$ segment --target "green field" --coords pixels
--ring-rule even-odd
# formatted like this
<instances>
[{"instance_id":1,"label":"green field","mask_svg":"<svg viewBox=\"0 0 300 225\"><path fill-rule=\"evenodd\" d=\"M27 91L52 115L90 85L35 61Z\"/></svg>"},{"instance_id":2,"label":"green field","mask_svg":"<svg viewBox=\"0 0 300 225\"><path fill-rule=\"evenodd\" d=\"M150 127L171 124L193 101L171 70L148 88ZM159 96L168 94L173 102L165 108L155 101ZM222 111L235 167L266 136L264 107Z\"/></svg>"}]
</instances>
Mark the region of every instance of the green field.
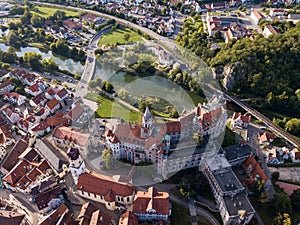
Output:
<instances>
[{"instance_id":1,"label":"green field","mask_svg":"<svg viewBox=\"0 0 300 225\"><path fill-rule=\"evenodd\" d=\"M98 44L98 46L107 45L113 45L116 43L121 44L125 44L129 43L142 41L142 37L137 33L128 28L124 28L126 29L118 29L114 31L112 31L104 35L100 40ZM130 36L129 41L125 41L124 38L124 34L126 34L127 32Z\"/></svg>"},{"instance_id":2,"label":"green field","mask_svg":"<svg viewBox=\"0 0 300 225\"><path fill-rule=\"evenodd\" d=\"M140 124L141 122L141 114L124 106L117 102L102 96L95 93L89 93L84 97L95 102L99 103L99 106L95 113L96 117L107 118L120 118L124 120L125 121Z\"/></svg>"},{"instance_id":3,"label":"green field","mask_svg":"<svg viewBox=\"0 0 300 225\"><path fill-rule=\"evenodd\" d=\"M33 7L36 9L30 11L32 12L30 13L43 17L47 18L45 17L53 16L56 11L58 10L66 12L66 16L69 17L74 17L79 15L79 12L75 11L62 9L50 7L37 6Z\"/></svg>"}]
</instances>

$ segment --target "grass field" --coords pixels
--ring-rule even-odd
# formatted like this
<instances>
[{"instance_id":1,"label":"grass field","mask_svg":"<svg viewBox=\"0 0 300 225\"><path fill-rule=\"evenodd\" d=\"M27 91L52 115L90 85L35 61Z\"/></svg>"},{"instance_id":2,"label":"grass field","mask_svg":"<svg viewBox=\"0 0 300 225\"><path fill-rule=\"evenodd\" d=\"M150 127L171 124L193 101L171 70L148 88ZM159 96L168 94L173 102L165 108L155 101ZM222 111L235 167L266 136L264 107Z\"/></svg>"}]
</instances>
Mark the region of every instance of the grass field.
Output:
<instances>
[{"instance_id":1,"label":"grass field","mask_svg":"<svg viewBox=\"0 0 300 225\"><path fill-rule=\"evenodd\" d=\"M66 12L66 16L69 17L74 17L79 15L79 12L75 11L62 9L50 7L36 6L35 9L37 10L31 10L31 13L42 17L46 17L53 16L54 14L57 10L64 11Z\"/></svg>"},{"instance_id":2,"label":"grass field","mask_svg":"<svg viewBox=\"0 0 300 225\"><path fill-rule=\"evenodd\" d=\"M98 44L98 46L107 45L112 45L116 43L123 44L142 41L142 37L137 33L128 28L124 28L126 29L118 29L114 31L112 31L104 35L100 40ZM130 36L129 41L125 41L124 38L124 34L126 34L127 32Z\"/></svg>"},{"instance_id":3,"label":"grass field","mask_svg":"<svg viewBox=\"0 0 300 225\"><path fill-rule=\"evenodd\" d=\"M113 118L117 117L122 119L125 121L140 124L141 122L141 114L137 112L127 108L119 103L102 96L95 93L89 93L84 97L95 102L99 103L99 106L95 113L96 117L107 118Z\"/></svg>"}]
</instances>

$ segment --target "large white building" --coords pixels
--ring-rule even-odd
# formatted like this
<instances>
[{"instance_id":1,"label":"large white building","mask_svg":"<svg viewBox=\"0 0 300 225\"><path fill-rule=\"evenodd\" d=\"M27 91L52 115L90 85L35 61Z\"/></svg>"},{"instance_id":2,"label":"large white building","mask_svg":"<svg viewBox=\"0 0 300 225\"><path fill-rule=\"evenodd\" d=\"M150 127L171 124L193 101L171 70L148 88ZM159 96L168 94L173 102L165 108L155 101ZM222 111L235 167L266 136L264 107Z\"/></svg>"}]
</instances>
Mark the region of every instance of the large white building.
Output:
<instances>
[{"instance_id":1,"label":"large white building","mask_svg":"<svg viewBox=\"0 0 300 225\"><path fill-rule=\"evenodd\" d=\"M215 138L219 136L224 131L227 118L227 114L221 102L221 98L213 97L208 103L200 104L190 112L184 114L175 121L163 123L156 123L147 107L143 117L143 121L141 125L137 125L125 123L118 124L114 131L108 129L105 135L107 147L111 149L114 158L119 160L124 159L133 163L150 162L156 165L156 173L160 175L165 179L170 173L176 172L182 169L198 166L203 152L203 148L196 148L196 142L192 140L195 134L206 137Z\"/></svg>"}]
</instances>

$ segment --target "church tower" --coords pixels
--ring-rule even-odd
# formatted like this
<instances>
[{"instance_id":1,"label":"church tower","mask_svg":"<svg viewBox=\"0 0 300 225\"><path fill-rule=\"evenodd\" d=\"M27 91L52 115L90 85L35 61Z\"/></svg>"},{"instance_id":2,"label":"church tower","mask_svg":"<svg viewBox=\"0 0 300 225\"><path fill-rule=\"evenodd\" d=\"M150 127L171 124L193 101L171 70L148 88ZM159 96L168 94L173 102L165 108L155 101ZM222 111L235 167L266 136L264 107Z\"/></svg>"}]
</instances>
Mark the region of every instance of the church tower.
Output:
<instances>
[{"instance_id":1,"label":"church tower","mask_svg":"<svg viewBox=\"0 0 300 225\"><path fill-rule=\"evenodd\" d=\"M68 150L67 155L69 158L70 165L69 166L73 179L76 185L77 185L79 175L85 172L86 171L85 166L85 164L83 160L80 155L79 150L78 148L74 148L72 147Z\"/></svg>"},{"instance_id":2,"label":"church tower","mask_svg":"<svg viewBox=\"0 0 300 225\"><path fill-rule=\"evenodd\" d=\"M148 105L143 116L143 124L142 124L144 128L151 129L151 128L153 124L153 120L152 113L151 115Z\"/></svg>"}]
</instances>

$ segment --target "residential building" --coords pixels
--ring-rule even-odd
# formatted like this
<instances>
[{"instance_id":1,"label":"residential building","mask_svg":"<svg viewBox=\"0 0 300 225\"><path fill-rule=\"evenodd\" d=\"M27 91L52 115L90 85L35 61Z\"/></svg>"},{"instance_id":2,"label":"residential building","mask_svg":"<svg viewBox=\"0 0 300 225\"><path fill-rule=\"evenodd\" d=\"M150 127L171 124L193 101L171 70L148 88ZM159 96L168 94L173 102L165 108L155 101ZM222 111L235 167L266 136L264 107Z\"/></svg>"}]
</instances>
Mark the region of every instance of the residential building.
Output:
<instances>
[{"instance_id":1,"label":"residential building","mask_svg":"<svg viewBox=\"0 0 300 225\"><path fill-rule=\"evenodd\" d=\"M219 209L222 220L224 225L235 224L248 224L251 220L255 213L255 211L250 202L247 196L247 193L244 188L235 175L231 168L231 166L225 157L221 154L217 155L207 156L204 162L204 172L209 181L210 186L212 190Z\"/></svg>"},{"instance_id":2,"label":"residential building","mask_svg":"<svg viewBox=\"0 0 300 225\"><path fill-rule=\"evenodd\" d=\"M212 8L210 9L216 10L223 9L231 7L230 6L229 2L212 2L210 7Z\"/></svg>"},{"instance_id":3,"label":"residential building","mask_svg":"<svg viewBox=\"0 0 300 225\"><path fill-rule=\"evenodd\" d=\"M67 126L69 123L69 119L65 118L65 115L60 111L58 112L54 115L50 117L49 116L46 120L46 123L52 128L54 128L60 126Z\"/></svg>"},{"instance_id":4,"label":"residential building","mask_svg":"<svg viewBox=\"0 0 300 225\"><path fill-rule=\"evenodd\" d=\"M78 148L74 148L70 147L67 153L67 155L69 158L70 163L69 167L75 184L79 183L78 182L78 179L79 175L84 173L86 172L85 165L85 164L83 160L80 155L79 150Z\"/></svg>"},{"instance_id":5,"label":"residential building","mask_svg":"<svg viewBox=\"0 0 300 225\"><path fill-rule=\"evenodd\" d=\"M49 110L51 114L55 113L60 107L60 102L56 99L54 98L52 99L48 102L47 103L45 107L45 108Z\"/></svg>"},{"instance_id":6,"label":"residential building","mask_svg":"<svg viewBox=\"0 0 300 225\"><path fill-rule=\"evenodd\" d=\"M69 127L63 126L55 128L55 129L52 136L55 143L58 147L69 149L70 147L74 147L80 149L78 150L83 150L87 147L90 134L85 133L81 130L76 129Z\"/></svg>"},{"instance_id":7,"label":"residential building","mask_svg":"<svg viewBox=\"0 0 300 225\"><path fill-rule=\"evenodd\" d=\"M26 97L17 93L13 92L3 92L3 99L8 101L13 104L17 104L15 105L20 106L25 103Z\"/></svg>"},{"instance_id":8,"label":"residential building","mask_svg":"<svg viewBox=\"0 0 300 225\"><path fill-rule=\"evenodd\" d=\"M32 107L44 107L47 101L48 101L44 93L41 93L31 99L29 103Z\"/></svg>"},{"instance_id":9,"label":"residential building","mask_svg":"<svg viewBox=\"0 0 300 225\"><path fill-rule=\"evenodd\" d=\"M3 124L5 125L0 125L0 146L6 148L8 146L13 145L11 144L15 143L15 139L12 134L11 130L7 124ZM0 157L1 159L1 155Z\"/></svg>"},{"instance_id":10,"label":"residential building","mask_svg":"<svg viewBox=\"0 0 300 225\"><path fill-rule=\"evenodd\" d=\"M53 225L54 222L55 224L56 225L62 225L71 224L73 223L72 214L69 210L67 206L65 204L61 204L58 208L54 210L49 214L41 220L40 219L39 225Z\"/></svg>"},{"instance_id":11,"label":"residential building","mask_svg":"<svg viewBox=\"0 0 300 225\"><path fill-rule=\"evenodd\" d=\"M272 35L275 35L280 33L277 28L276 28L273 26L268 24L268 25L265 26L263 31L263 35L267 38Z\"/></svg>"},{"instance_id":12,"label":"residential building","mask_svg":"<svg viewBox=\"0 0 300 225\"><path fill-rule=\"evenodd\" d=\"M35 84L28 86L30 87L25 88L25 92L33 96L36 96L42 93L43 91L39 86L39 84L37 83L33 83Z\"/></svg>"},{"instance_id":13,"label":"residential building","mask_svg":"<svg viewBox=\"0 0 300 225\"><path fill-rule=\"evenodd\" d=\"M0 85L0 94L3 94L5 92L10 92L14 90L15 88L15 86L11 80L8 80L6 81L1 84Z\"/></svg>"},{"instance_id":14,"label":"residential building","mask_svg":"<svg viewBox=\"0 0 300 225\"><path fill-rule=\"evenodd\" d=\"M259 141L260 145L268 145L273 142L273 141L276 137L275 134L268 132L264 131L260 131L262 132L259 132Z\"/></svg>"},{"instance_id":15,"label":"residential building","mask_svg":"<svg viewBox=\"0 0 300 225\"><path fill-rule=\"evenodd\" d=\"M251 117L252 116L248 114L242 115L241 113L237 113L235 111L231 119L230 128L233 129L236 127L242 128L246 129L248 126L250 122Z\"/></svg>"},{"instance_id":16,"label":"residential building","mask_svg":"<svg viewBox=\"0 0 300 225\"><path fill-rule=\"evenodd\" d=\"M71 31L80 30L82 28L82 24L79 22L75 22L74 19L67 19L69 20L64 20L63 22L63 26L67 29Z\"/></svg>"},{"instance_id":17,"label":"residential building","mask_svg":"<svg viewBox=\"0 0 300 225\"><path fill-rule=\"evenodd\" d=\"M58 91L58 89L52 87L48 87L48 88L45 93L46 98L50 100L50 99L54 98L54 97Z\"/></svg>"},{"instance_id":18,"label":"residential building","mask_svg":"<svg viewBox=\"0 0 300 225\"><path fill-rule=\"evenodd\" d=\"M271 9L269 12L269 15L272 17L283 16L285 13L285 9L281 9L273 8L275 9Z\"/></svg>"},{"instance_id":19,"label":"residential building","mask_svg":"<svg viewBox=\"0 0 300 225\"><path fill-rule=\"evenodd\" d=\"M137 191L136 195L135 196L133 204L132 211L138 218L140 222L145 221L156 221L163 220L167 222L169 222L169 218L171 215L171 206L169 200L169 194L166 192L158 192L154 187L150 187L147 191Z\"/></svg>"},{"instance_id":20,"label":"residential building","mask_svg":"<svg viewBox=\"0 0 300 225\"><path fill-rule=\"evenodd\" d=\"M33 126L32 125L31 132L32 133L36 136L38 137L39 135L40 137L45 135L50 132L50 127L47 123L43 121L44 122L41 122Z\"/></svg>"},{"instance_id":21,"label":"residential building","mask_svg":"<svg viewBox=\"0 0 300 225\"><path fill-rule=\"evenodd\" d=\"M72 121L72 123L75 123L80 120L80 119L84 112L84 109L82 105L81 101L77 101L74 105L73 103L72 109L67 113L68 114L63 117L66 118Z\"/></svg>"},{"instance_id":22,"label":"residential building","mask_svg":"<svg viewBox=\"0 0 300 225\"><path fill-rule=\"evenodd\" d=\"M8 119L11 124L14 124L18 122L20 116L19 115L15 110L16 109L10 106L8 106L2 110L3 115Z\"/></svg>"},{"instance_id":23,"label":"residential building","mask_svg":"<svg viewBox=\"0 0 300 225\"><path fill-rule=\"evenodd\" d=\"M67 157L58 149L54 146L46 139L41 139L37 138L36 141L35 146L36 148L38 153L46 159L51 168L55 175L56 174L57 175L64 172L69 163Z\"/></svg>"},{"instance_id":24,"label":"residential building","mask_svg":"<svg viewBox=\"0 0 300 225\"><path fill-rule=\"evenodd\" d=\"M249 178L245 180L246 185L247 185L250 190L252 189L255 182L261 180L264 182L264 188L267 192L272 184L271 183L271 182L266 174L259 164L260 163L256 161L254 157L251 156L244 161L243 166L246 171L246 172L249 177Z\"/></svg>"},{"instance_id":25,"label":"residential building","mask_svg":"<svg viewBox=\"0 0 300 225\"><path fill-rule=\"evenodd\" d=\"M45 107L41 107L34 115L35 116L39 118L41 119L39 120L46 120L46 118L50 115L50 111L46 108ZM50 126L48 123L46 124L49 126Z\"/></svg>"},{"instance_id":26,"label":"residential building","mask_svg":"<svg viewBox=\"0 0 300 225\"><path fill-rule=\"evenodd\" d=\"M76 186L76 193L81 196L88 199L105 204L106 208L110 210L114 210L118 208L118 205L127 206L132 205L134 198L135 192L135 188L130 184L123 183L117 182L110 177L109 177L92 172L86 172L79 175L78 182Z\"/></svg>"},{"instance_id":27,"label":"residential building","mask_svg":"<svg viewBox=\"0 0 300 225\"><path fill-rule=\"evenodd\" d=\"M68 96L69 94L67 90L65 89L67 88L63 88L55 94L54 97L55 98L60 102L65 100Z\"/></svg>"},{"instance_id":28,"label":"residential building","mask_svg":"<svg viewBox=\"0 0 300 225\"><path fill-rule=\"evenodd\" d=\"M255 22L253 23L257 24L262 20L264 19L263 15L259 12L256 10L252 10L250 16L250 18Z\"/></svg>"}]
</instances>

